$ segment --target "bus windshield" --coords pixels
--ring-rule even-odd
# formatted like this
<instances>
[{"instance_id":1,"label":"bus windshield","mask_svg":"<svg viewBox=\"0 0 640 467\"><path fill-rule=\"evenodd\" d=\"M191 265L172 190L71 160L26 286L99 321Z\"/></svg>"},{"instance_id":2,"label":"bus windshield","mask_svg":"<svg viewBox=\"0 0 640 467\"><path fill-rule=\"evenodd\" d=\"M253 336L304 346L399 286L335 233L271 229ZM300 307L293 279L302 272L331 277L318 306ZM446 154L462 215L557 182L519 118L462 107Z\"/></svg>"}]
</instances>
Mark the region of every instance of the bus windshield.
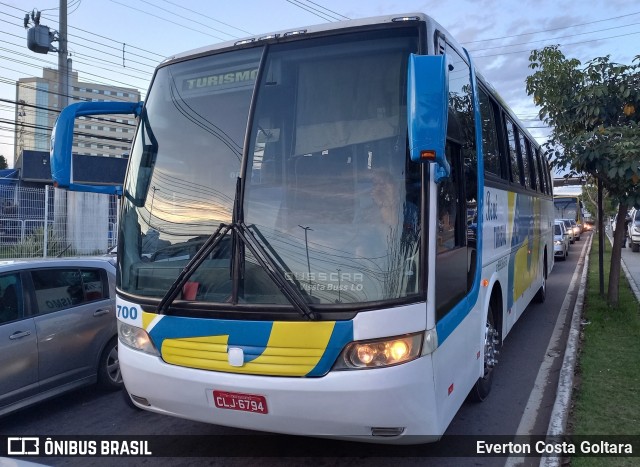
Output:
<instances>
[{"instance_id":1,"label":"bus windshield","mask_svg":"<svg viewBox=\"0 0 640 467\"><path fill-rule=\"evenodd\" d=\"M420 297L421 179L420 165L410 162L407 155L406 94L406 72L409 53L418 51L418 31L412 27L378 32L353 33L351 39L326 37L226 52L169 64L159 69L151 86L131 153L122 206L118 286L124 293L161 299L191 259L221 225L226 227L211 249L186 280L178 299L199 302L237 304L290 305L291 301L273 279L274 270L310 305L355 304Z\"/></svg>"},{"instance_id":2,"label":"bus windshield","mask_svg":"<svg viewBox=\"0 0 640 467\"><path fill-rule=\"evenodd\" d=\"M560 219L567 219L578 220L578 209L577 198L573 197L568 197L564 198L558 197L554 198L555 214L555 218Z\"/></svg>"}]
</instances>

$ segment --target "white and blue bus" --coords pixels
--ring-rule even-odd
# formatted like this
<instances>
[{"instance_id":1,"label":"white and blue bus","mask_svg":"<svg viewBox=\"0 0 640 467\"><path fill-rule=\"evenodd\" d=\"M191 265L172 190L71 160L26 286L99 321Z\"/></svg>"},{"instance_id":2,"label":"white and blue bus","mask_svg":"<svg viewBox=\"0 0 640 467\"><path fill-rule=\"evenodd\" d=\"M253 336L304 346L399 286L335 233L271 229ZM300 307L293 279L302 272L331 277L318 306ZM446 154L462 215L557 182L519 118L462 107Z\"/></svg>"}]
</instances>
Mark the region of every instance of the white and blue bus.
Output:
<instances>
[{"instance_id":1,"label":"white and blue bus","mask_svg":"<svg viewBox=\"0 0 640 467\"><path fill-rule=\"evenodd\" d=\"M532 299L544 300L547 275L553 266L553 205L548 163L537 144L491 87L475 71L469 56L440 25L423 13L326 24L206 47L172 57L158 66L144 104L82 102L67 107L58 119L52 141L52 173L58 186L81 191L111 191L74 183L70 161L75 117L132 112L139 118L121 198L118 244L117 301L120 363L126 388L135 406L151 411L214 424L272 432L384 442L412 443L439 439L468 395L480 401L489 395L498 348Z\"/></svg>"}]
</instances>

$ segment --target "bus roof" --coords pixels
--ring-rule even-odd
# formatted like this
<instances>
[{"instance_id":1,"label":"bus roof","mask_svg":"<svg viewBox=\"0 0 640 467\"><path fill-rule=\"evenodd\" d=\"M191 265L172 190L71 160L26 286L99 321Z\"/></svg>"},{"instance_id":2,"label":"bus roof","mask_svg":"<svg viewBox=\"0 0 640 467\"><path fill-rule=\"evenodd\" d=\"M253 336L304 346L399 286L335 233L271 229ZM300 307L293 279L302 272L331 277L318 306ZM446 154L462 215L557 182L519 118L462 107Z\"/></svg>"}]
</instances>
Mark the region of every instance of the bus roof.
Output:
<instances>
[{"instance_id":1,"label":"bus roof","mask_svg":"<svg viewBox=\"0 0 640 467\"><path fill-rule=\"evenodd\" d=\"M214 51L245 45L256 45L261 41L270 39L301 35L301 34L308 35L342 29L359 27L363 26L396 22L400 22L399 18L409 18L430 23L435 23L433 19L423 13L401 13L397 14L341 21L301 27L250 36L244 38L227 41L209 45L176 54L166 59L163 63L170 61L177 60L208 53Z\"/></svg>"},{"instance_id":2,"label":"bus roof","mask_svg":"<svg viewBox=\"0 0 640 467\"><path fill-rule=\"evenodd\" d=\"M288 37L310 36L314 34L380 24L396 23L401 24L406 21L417 21L424 22L431 31L441 31L445 36L447 41L467 59L464 55L462 46L457 41L454 36L435 20L426 13L410 12L340 21L307 26L260 34L239 39L212 44L176 54L165 59L159 66L162 66L174 61L179 61L201 55L206 55L215 51L256 46L262 41L282 40ZM506 111L514 121L520 122L519 119L493 86L487 81L479 70L475 68L477 79L481 82ZM520 124L520 130L527 134L531 142L538 148L541 148L537 141L524 126ZM435 53L433 41L428 40L426 44L430 53Z\"/></svg>"}]
</instances>

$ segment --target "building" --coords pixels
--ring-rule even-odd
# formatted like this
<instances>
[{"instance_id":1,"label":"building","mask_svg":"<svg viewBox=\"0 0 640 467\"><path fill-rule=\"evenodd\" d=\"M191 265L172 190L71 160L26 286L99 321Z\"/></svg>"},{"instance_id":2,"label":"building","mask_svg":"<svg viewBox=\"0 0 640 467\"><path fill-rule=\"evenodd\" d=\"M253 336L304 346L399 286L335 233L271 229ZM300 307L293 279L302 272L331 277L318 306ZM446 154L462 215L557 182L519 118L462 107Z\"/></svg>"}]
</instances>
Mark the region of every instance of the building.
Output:
<instances>
[{"instance_id":1,"label":"building","mask_svg":"<svg viewBox=\"0 0 640 467\"><path fill-rule=\"evenodd\" d=\"M44 68L42 78L32 77L19 79L16 84L16 125L14 167L20 166L20 159L24 150L49 151L50 145L51 129L60 111L61 92L58 88L58 71L54 69ZM135 122L131 116L112 115L107 118L80 118L76 123L73 152L80 155L111 157L121 157L128 152L135 128ZM137 89L82 82L78 81L78 72L71 72L71 78L69 103L84 101L115 101L136 102L140 101L141 95Z\"/></svg>"},{"instance_id":2,"label":"building","mask_svg":"<svg viewBox=\"0 0 640 467\"><path fill-rule=\"evenodd\" d=\"M14 171L0 179L0 256L16 255L33 239L38 228L48 234L43 236L49 240L48 246L39 248L46 253L50 247L52 237L64 245L61 251L72 251L78 254L91 254L104 251L114 244L117 219L117 197L92 193L66 192L52 188L49 158L51 132L56 119L61 110L62 93L58 85L58 70L45 68L42 77L20 78L16 84L16 130L13 163ZM76 120L73 145L74 177L77 182L107 185L122 185L130 146L136 123L129 115L111 115L103 118L83 117ZM141 95L137 89L80 82L76 71L70 75L69 103L84 101L111 101L140 102Z\"/></svg>"}]
</instances>

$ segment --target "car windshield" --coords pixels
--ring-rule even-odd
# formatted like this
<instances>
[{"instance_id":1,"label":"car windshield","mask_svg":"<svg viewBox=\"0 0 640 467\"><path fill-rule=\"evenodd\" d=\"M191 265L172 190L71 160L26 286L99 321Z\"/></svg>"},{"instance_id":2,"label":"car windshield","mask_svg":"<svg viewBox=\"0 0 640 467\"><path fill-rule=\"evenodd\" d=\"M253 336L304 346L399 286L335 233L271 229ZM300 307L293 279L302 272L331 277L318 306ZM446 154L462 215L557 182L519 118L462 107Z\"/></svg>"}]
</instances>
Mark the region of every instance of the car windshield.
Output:
<instances>
[{"instance_id":1,"label":"car windshield","mask_svg":"<svg viewBox=\"0 0 640 467\"><path fill-rule=\"evenodd\" d=\"M353 34L351 39L323 38L223 53L171 64L157 70L134 144L125 188L120 240L119 287L130 294L162 298L183 269L221 224L227 226L206 258L192 271L179 298L201 302L279 305L291 304L266 269L276 271L310 304L356 304L418 296L421 211L420 166L407 160L406 73L409 52L417 50L417 30L406 28L396 30Z\"/></svg>"},{"instance_id":2,"label":"car windshield","mask_svg":"<svg viewBox=\"0 0 640 467\"><path fill-rule=\"evenodd\" d=\"M562 231L560 225L556 224L554 226L554 234L557 235L562 235Z\"/></svg>"}]
</instances>

